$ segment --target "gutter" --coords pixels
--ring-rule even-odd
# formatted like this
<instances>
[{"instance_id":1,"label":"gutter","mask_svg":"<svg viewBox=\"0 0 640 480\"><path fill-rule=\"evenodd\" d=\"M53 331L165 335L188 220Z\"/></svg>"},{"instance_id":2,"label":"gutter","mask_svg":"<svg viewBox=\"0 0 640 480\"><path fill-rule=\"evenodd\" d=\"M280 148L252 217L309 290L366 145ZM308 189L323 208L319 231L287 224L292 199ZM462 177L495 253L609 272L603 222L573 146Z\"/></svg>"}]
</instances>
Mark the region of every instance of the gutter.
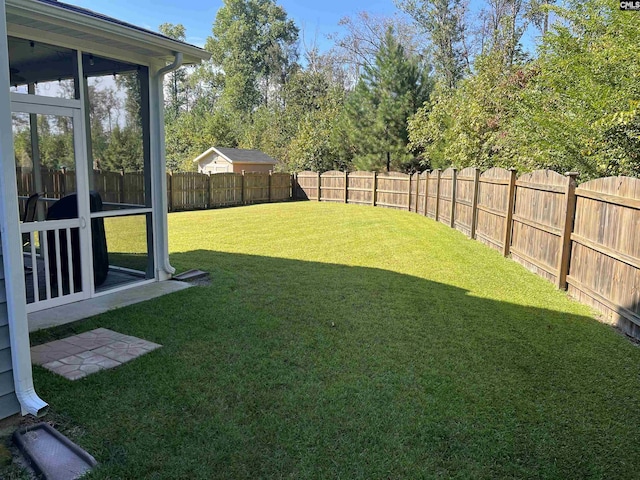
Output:
<instances>
[{"instance_id":1,"label":"gutter","mask_svg":"<svg viewBox=\"0 0 640 480\"><path fill-rule=\"evenodd\" d=\"M158 70L156 74L156 86L159 90L159 100L158 110L153 117L160 120L158 127L160 132L159 139L159 152L161 161L160 172L160 179L161 191L160 195L161 201L161 212L167 212L168 209L166 199L167 186L166 183L166 157L165 142L163 96L164 76L180 68L183 62L183 53L177 52L172 63ZM171 275L175 274L176 269L170 265L168 254L168 226L166 220L161 223L161 231L160 233L163 244L161 246L162 258L160 266L164 273Z\"/></svg>"},{"instance_id":2,"label":"gutter","mask_svg":"<svg viewBox=\"0 0 640 480\"><path fill-rule=\"evenodd\" d=\"M21 236L18 227L19 223L17 203L17 187L14 178L15 173L11 117L11 109L8 68L4 68L0 78L0 190L3 200L0 204L0 232L2 247L2 258L4 265L4 287L6 292L7 312L15 393L21 407L22 415L30 414L39 417L45 414L49 405L41 399L35 391L33 383L29 336L23 273ZM9 66L8 58L5 4L4 0L0 0L0 66Z\"/></svg>"}]
</instances>

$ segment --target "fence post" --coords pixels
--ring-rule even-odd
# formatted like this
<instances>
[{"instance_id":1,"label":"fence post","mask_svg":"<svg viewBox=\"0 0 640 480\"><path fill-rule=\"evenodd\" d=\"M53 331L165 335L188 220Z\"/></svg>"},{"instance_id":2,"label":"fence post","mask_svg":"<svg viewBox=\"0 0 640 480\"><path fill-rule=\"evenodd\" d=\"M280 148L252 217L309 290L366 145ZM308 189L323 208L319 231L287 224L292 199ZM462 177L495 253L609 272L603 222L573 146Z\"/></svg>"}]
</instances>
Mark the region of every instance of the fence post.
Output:
<instances>
[{"instance_id":1,"label":"fence post","mask_svg":"<svg viewBox=\"0 0 640 480\"><path fill-rule=\"evenodd\" d=\"M440 179L441 171L440 169L436 169L436 194L435 199L436 203L435 208L435 213L434 217L435 221L439 221L439 205L440 183Z\"/></svg>"},{"instance_id":2,"label":"fence post","mask_svg":"<svg viewBox=\"0 0 640 480\"><path fill-rule=\"evenodd\" d=\"M321 200L321 174L318 170L317 175L317 201L320 202Z\"/></svg>"},{"instance_id":3,"label":"fence post","mask_svg":"<svg viewBox=\"0 0 640 480\"><path fill-rule=\"evenodd\" d=\"M513 168L509 169L510 175L508 187L507 212L505 216L504 233L504 237L503 256L507 257L510 252L510 245L512 229L513 207L514 209L515 195L516 170Z\"/></svg>"},{"instance_id":4,"label":"fence post","mask_svg":"<svg viewBox=\"0 0 640 480\"><path fill-rule=\"evenodd\" d=\"M474 172L473 197L472 200L472 212L470 238L474 240L476 236L477 216L478 197L479 191L479 187L480 169L475 167Z\"/></svg>"},{"instance_id":5,"label":"fence post","mask_svg":"<svg viewBox=\"0 0 640 480\"><path fill-rule=\"evenodd\" d=\"M344 202L345 204L348 203L348 173L345 169L344 176Z\"/></svg>"},{"instance_id":6,"label":"fence post","mask_svg":"<svg viewBox=\"0 0 640 480\"><path fill-rule=\"evenodd\" d=\"M211 180L212 176L210 171L206 174L208 175L207 184L207 191L206 208L211 209L209 208L213 208L212 205L212 200L211 189L212 191L211 184Z\"/></svg>"},{"instance_id":7,"label":"fence post","mask_svg":"<svg viewBox=\"0 0 640 480\"><path fill-rule=\"evenodd\" d=\"M60 198L63 198L66 194L66 175L67 171L66 167L62 167L61 170L61 174L59 174L60 182L60 190L61 194Z\"/></svg>"},{"instance_id":8,"label":"fence post","mask_svg":"<svg viewBox=\"0 0 640 480\"><path fill-rule=\"evenodd\" d=\"M242 170L241 173L242 177L241 178L241 204L245 204L246 202L245 180L245 170Z\"/></svg>"},{"instance_id":9,"label":"fence post","mask_svg":"<svg viewBox=\"0 0 640 480\"><path fill-rule=\"evenodd\" d=\"M272 201L272 170L269 170L269 174L268 193L268 202L271 203Z\"/></svg>"},{"instance_id":10,"label":"fence post","mask_svg":"<svg viewBox=\"0 0 640 480\"><path fill-rule=\"evenodd\" d=\"M576 179L578 172L569 172L565 174L568 178L565 196L565 205L563 213L564 217L564 226L561 232L561 239L558 272L558 289L567 289L567 283L566 279L569 272L569 268L571 245L571 234L573 230L576 206L576 198L575 191L577 183Z\"/></svg>"},{"instance_id":11,"label":"fence post","mask_svg":"<svg viewBox=\"0 0 640 480\"><path fill-rule=\"evenodd\" d=\"M457 179L457 169L453 167L452 172L452 179L451 202L450 223L450 227L455 229L455 219L456 201Z\"/></svg>"},{"instance_id":12,"label":"fence post","mask_svg":"<svg viewBox=\"0 0 640 480\"><path fill-rule=\"evenodd\" d=\"M168 210L170 213L173 209L173 191L172 186L173 180L172 175L172 171L169 171L168 175L167 184L167 198Z\"/></svg>"},{"instance_id":13,"label":"fence post","mask_svg":"<svg viewBox=\"0 0 640 480\"><path fill-rule=\"evenodd\" d=\"M118 180L118 190L119 188L118 197L118 203L124 203L124 178L125 172L122 168L120 172L120 176Z\"/></svg>"},{"instance_id":14,"label":"fence post","mask_svg":"<svg viewBox=\"0 0 640 480\"><path fill-rule=\"evenodd\" d=\"M377 172L375 171L373 172L372 193L372 206L376 206L377 186Z\"/></svg>"},{"instance_id":15,"label":"fence post","mask_svg":"<svg viewBox=\"0 0 640 480\"><path fill-rule=\"evenodd\" d=\"M410 173L408 180L408 197L407 206L409 213L411 210L411 203L412 197L411 199L412 187L412 179L413 175L411 174Z\"/></svg>"},{"instance_id":16,"label":"fence post","mask_svg":"<svg viewBox=\"0 0 640 480\"><path fill-rule=\"evenodd\" d=\"M415 212L418 213L419 209L419 203L420 183L420 174L421 173L417 172L415 173L416 177L416 184L415 205Z\"/></svg>"},{"instance_id":17,"label":"fence post","mask_svg":"<svg viewBox=\"0 0 640 480\"><path fill-rule=\"evenodd\" d=\"M425 188L424 209L424 217L428 216L427 208L428 206L428 193L429 183L430 171L426 171L425 182Z\"/></svg>"},{"instance_id":18,"label":"fence post","mask_svg":"<svg viewBox=\"0 0 640 480\"><path fill-rule=\"evenodd\" d=\"M296 201L297 197L297 184L298 186L297 178L297 173L293 172L295 173L291 176L291 199Z\"/></svg>"}]
</instances>

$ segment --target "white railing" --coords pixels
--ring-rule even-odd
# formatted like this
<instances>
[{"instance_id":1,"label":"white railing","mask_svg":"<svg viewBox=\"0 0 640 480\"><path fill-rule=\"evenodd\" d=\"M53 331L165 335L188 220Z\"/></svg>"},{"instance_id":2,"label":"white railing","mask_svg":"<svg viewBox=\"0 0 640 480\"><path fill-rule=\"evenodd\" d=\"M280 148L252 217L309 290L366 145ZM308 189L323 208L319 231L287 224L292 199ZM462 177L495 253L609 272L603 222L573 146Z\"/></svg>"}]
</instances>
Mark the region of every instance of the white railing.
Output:
<instances>
[{"instance_id":1,"label":"white railing","mask_svg":"<svg viewBox=\"0 0 640 480\"><path fill-rule=\"evenodd\" d=\"M81 273L81 256L78 239L74 250L74 237L79 235L79 219L21 223L21 231L26 242L23 251L23 262L25 266L25 287L28 312L49 308L80 299L84 297L81 275L76 278L74 273ZM26 265L28 259L31 266Z\"/></svg>"}]
</instances>

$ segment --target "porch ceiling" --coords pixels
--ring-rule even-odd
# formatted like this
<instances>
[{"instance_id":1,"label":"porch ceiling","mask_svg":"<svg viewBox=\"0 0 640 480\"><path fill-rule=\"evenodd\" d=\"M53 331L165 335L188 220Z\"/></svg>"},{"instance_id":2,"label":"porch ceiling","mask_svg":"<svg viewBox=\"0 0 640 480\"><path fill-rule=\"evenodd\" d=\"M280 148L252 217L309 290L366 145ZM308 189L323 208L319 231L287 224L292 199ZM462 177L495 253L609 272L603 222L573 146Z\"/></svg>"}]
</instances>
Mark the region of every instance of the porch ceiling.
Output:
<instances>
[{"instance_id":1,"label":"porch ceiling","mask_svg":"<svg viewBox=\"0 0 640 480\"><path fill-rule=\"evenodd\" d=\"M10 64L10 76L12 85L20 85L74 78L75 72L74 51L67 48L54 46L17 38L10 36L8 44ZM120 62L99 56L88 57L83 55L83 73L88 77L136 71L137 66L130 63Z\"/></svg>"},{"instance_id":2,"label":"porch ceiling","mask_svg":"<svg viewBox=\"0 0 640 480\"><path fill-rule=\"evenodd\" d=\"M210 58L210 54L204 50L108 17L77 7L57 2L33 0L6 0L6 13L8 34L19 36L31 36L35 39L44 37L54 43L58 43L70 48L81 48L85 51L115 56L139 63L147 64L155 60L171 60L176 52L183 53L185 64L194 64Z\"/></svg>"}]
</instances>

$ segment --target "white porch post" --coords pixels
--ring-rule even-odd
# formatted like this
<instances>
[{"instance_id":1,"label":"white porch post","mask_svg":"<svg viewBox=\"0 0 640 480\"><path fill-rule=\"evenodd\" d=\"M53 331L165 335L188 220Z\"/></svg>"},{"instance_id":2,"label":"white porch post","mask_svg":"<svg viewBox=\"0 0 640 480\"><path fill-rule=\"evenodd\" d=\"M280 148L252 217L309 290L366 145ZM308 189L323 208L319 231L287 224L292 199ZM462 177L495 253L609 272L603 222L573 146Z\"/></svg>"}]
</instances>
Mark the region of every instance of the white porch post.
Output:
<instances>
[{"instance_id":1,"label":"white porch post","mask_svg":"<svg viewBox=\"0 0 640 480\"><path fill-rule=\"evenodd\" d=\"M49 406L37 396L33 385L28 326L22 257L22 248L19 224L17 195L11 112L9 66L6 23L5 0L0 0L0 199L0 232L4 267L9 329L15 392L21 406L22 414L43 415Z\"/></svg>"},{"instance_id":2,"label":"white porch post","mask_svg":"<svg viewBox=\"0 0 640 480\"><path fill-rule=\"evenodd\" d=\"M168 232L167 213L168 209L167 196L165 137L164 120L164 107L163 84L164 74L162 70L166 67L162 66L151 66L149 70L150 132L151 140L150 144L151 162L154 239L155 266L158 280L168 280L176 270L170 265L168 254Z\"/></svg>"}]
</instances>

